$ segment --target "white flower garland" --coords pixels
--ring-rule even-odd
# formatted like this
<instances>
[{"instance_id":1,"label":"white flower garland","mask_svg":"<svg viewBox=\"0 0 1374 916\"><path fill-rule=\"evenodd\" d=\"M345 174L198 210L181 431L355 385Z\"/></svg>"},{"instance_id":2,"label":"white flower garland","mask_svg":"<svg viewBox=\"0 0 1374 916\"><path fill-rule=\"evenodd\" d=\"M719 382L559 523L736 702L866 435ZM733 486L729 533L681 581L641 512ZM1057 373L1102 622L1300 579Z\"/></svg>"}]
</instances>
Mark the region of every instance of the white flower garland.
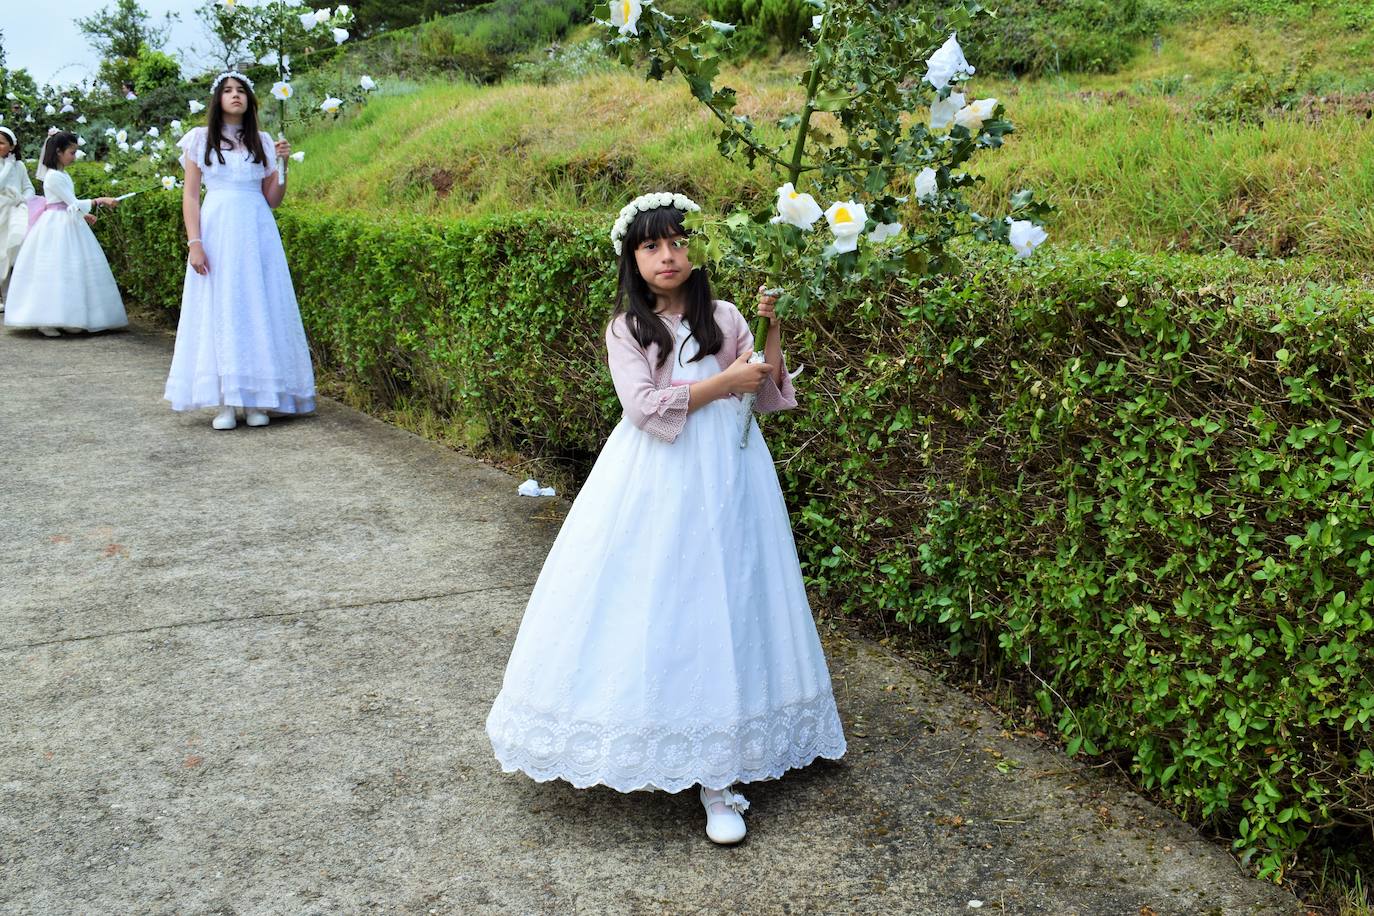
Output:
<instances>
[{"instance_id":1,"label":"white flower garland","mask_svg":"<svg viewBox=\"0 0 1374 916\"><path fill-rule=\"evenodd\" d=\"M630 202L621 210L610 234L617 256L622 254L623 240L630 225L638 214L662 207L672 206L684 212L700 211L701 207L681 193L656 192L643 195Z\"/></svg>"},{"instance_id":2,"label":"white flower garland","mask_svg":"<svg viewBox=\"0 0 1374 916\"><path fill-rule=\"evenodd\" d=\"M248 87L250 91L254 91L254 84L247 76L237 71L231 70L220 73L213 82L210 93L213 96L217 91L223 81L228 78L234 78L238 80Z\"/></svg>"}]
</instances>

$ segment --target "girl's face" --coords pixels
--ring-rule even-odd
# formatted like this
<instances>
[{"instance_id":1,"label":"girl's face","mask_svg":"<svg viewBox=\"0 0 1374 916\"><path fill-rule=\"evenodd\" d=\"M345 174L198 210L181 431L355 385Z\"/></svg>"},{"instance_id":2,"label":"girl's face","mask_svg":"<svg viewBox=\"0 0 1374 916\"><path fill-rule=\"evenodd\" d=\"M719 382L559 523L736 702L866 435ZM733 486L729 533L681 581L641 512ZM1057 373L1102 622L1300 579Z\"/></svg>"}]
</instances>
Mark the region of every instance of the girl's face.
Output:
<instances>
[{"instance_id":1,"label":"girl's face","mask_svg":"<svg viewBox=\"0 0 1374 916\"><path fill-rule=\"evenodd\" d=\"M8 136L4 134L0 134L0 159L3 159L9 156L12 151L13 146Z\"/></svg>"},{"instance_id":2,"label":"girl's face","mask_svg":"<svg viewBox=\"0 0 1374 916\"><path fill-rule=\"evenodd\" d=\"M226 78L220 86L219 96L222 112L231 115L243 115L247 110L249 103L249 97L247 89L241 82L233 78Z\"/></svg>"},{"instance_id":3,"label":"girl's face","mask_svg":"<svg viewBox=\"0 0 1374 916\"><path fill-rule=\"evenodd\" d=\"M64 169L75 161L78 148L77 144L71 144L61 150L58 154L58 160Z\"/></svg>"},{"instance_id":4,"label":"girl's face","mask_svg":"<svg viewBox=\"0 0 1374 916\"><path fill-rule=\"evenodd\" d=\"M677 236L643 240L634 252L637 268L651 291L657 296L668 296L684 284L689 278L693 268L688 259L688 241L686 236Z\"/></svg>"}]
</instances>

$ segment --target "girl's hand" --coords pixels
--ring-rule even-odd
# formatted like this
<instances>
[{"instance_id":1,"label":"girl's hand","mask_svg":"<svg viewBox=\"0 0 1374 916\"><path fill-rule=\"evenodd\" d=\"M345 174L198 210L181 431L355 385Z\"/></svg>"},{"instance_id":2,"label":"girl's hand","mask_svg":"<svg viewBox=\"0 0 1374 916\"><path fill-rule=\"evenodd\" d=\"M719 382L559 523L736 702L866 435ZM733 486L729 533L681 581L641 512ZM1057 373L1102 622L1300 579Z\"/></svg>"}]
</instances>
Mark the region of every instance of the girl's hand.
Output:
<instances>
[{"instance_id":1,"label":"girl's hand","mask_svg":"<svg viewBox=\"0 0 1374 916\"><path fill-rule=\"evenodd\" d=\"M766 363L749 363L754 351L750 350L743 353L729 366L721 374L726 389L733 394L753 394L757 393L763 381L774 369Z\"/></svg>"},{"instance_id":2,"label":"girl's hand","mask_svg":"<svg viewBox=\"0 0 1374 916\"><path fill-rule=\"evenodd\" d=\"M191 245L188 257L188 264L196 273L203 276L209 273L209 266L207 257L201 244L197 242Z\"/></svg>"},{"instance_id":3,"label":"girl's hand","mask_svg":"<svg viewBox=\"0 0 1374 916\"><path fill-rule=\"evenodd\" d=\"M275 156L284 160L288 159L291 154L291 147L289 141L280 139L275 142Z\"/></svg>"},{"instance_id":4,"label":"girl's hand","mask_svg":"<svg viewBox=\"0 0 1374 916\"><path fill-rule=\"evenodd\" d=\"M88 225L92 226L96 225L97 217L93 214L88 213L83 215L83 219L85 220Z\"/></svg>"},{"instance_id":5,"label":"girl's hand","mask_svg":"<svg viewBox=\"0 0 1374 916\"><path fill-rule=\"evenodd\" d=\"M778 321L775 310L781 291L760 286L758 293L758 316L768 318L773 324Z\"/></svg>"},{"instance_id":6,"label":"girl's hand","mask_svg":"<svg viewBox=\"0 0 1374 916\"><path fill-rule=\"evenodd\" d=\"M116 198L108 197L94 198L93 204L113 208L117 207L119 202Z\"/></svg>"}]
</instances>

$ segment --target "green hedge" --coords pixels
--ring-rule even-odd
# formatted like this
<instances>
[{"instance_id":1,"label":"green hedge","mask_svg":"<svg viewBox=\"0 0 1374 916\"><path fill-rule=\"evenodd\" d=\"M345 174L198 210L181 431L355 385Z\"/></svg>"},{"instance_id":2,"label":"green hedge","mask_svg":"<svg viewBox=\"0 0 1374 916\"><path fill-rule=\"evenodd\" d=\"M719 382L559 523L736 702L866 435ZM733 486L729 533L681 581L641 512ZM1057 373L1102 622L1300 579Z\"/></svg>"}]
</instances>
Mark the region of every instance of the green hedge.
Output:
<instances>
[{"instance_id":1,"label":"green hedge","mask_svg":"<svg viewBox=\"0 0 1374 916\"><path fill-rule=\"evenodd\" d=\"M838 609L919 627L1027 685L1072 751L1116 755L1148 787L1193 819L1229 831L1264 874L1279 878L1295 853L1353 824L1368 838L1374 801L1374 689L1368 673L1374 666L1374 432L1374 297L1233 258L1186 259L1070 250L1021 264L973 260L959 279L927 286L862 291L788 331L791 359L806 366L801 409L766 420L812 593ZM531 215L474 223L398 222L383 224L286 208L279 216L316 359L370 393L379 406L417 397L453 415L480 415L494 438L535 454L591 457L619 415L603 364L601 336L613 289L604 218ZM108 251L131 300L176 309L183 247L170 194L121 210L104 224ZM726 277L717 290L727 296L756 284Z\"/></svg>"}]
</instances>

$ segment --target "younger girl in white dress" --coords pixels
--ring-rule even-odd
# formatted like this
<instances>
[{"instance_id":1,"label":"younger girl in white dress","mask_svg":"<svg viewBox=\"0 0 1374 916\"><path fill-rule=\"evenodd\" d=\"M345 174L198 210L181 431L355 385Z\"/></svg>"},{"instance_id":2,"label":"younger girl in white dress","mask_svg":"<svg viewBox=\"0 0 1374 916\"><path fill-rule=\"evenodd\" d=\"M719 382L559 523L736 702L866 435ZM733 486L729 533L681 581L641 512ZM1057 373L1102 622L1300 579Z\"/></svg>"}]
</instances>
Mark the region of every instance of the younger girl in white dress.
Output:
<instances>
[{"instance_id":1,"label":"younger girl in white dress","mask_svg":"<svg viewBox=\"0 0 1374 916\"><path fill-rule=\"evenodd\" d=\"M212 86L207 126L195 128L179 141L185 173L183 212L189 251L178 330L165 396L175 411L218 408L212 426L223 431L237 426L236 408L244 409L247 426L266 426L269 412L300 415L315 410L315 388L311 359L278 228L271 212L285 197L284 175L279 179L274 157L288 162L290 146L257 129L257 104L251 81L241 73L221 73ZM199 195L203 184L207 192L203 204Z\"/></svg>"},{"instance_id":2,"label":"younger girl in white dress","mask_svg":"<svg viewBox=\"0 0 1374 916\"><path fill-rule=\"evenodd\" d=\"M821 757L840 758L846 747L826 664L806 597L786 509L770 454L756 424L744 449L740 448L740 394L757 393L760 411L796 406L791 380L783 369L779 323L773 319L763 364L751 364L752 333L736 306L712 298L706 273L688 263L683 212L697 206L681 195L643 196L627 208L612 237L620 256L617 313L606 332L610 369L625 415L611 434L551 549L529 601L486 731L504 771L522 771L540 782L559 777L579 788L602 784L618 791L700 789L710 840L735 843L745 835L744 800L731 785L774 778ZM774 298L761 295L759 313L772 319Z\"/></svg>"},{"instance_id":3,"label":"younger girl in white dress","mask_svg":"<svg viewBox=\"0 0 1374 916\"><path fill-rule=\"evenodd\" d=\"M78 144L76 135L68 132L55 132L47 136L37 175L43 183L46 205L29 230L14 265L5 314L5 326L15 328L35 328L47 336L60 336L60 329L72 332L105 330L127 326L127 319L116 283L103 252L90 227L95 221L91 205L116 206L113 198L77 199L72 180L63 170L75 160Z\"/></svg>"},{"instance_id":4,"label":"younger girl in white dress","mask_svg":"<svg viewBox=\"0 0 1374 916\"><path fill-rule=\"evenodd\" d=\"M28 228L28 203L36 194L20 152L17 135L8 127L0 126L0 311L4 310L4 299L11 272Z\"/></svg>"}]
</instances>

